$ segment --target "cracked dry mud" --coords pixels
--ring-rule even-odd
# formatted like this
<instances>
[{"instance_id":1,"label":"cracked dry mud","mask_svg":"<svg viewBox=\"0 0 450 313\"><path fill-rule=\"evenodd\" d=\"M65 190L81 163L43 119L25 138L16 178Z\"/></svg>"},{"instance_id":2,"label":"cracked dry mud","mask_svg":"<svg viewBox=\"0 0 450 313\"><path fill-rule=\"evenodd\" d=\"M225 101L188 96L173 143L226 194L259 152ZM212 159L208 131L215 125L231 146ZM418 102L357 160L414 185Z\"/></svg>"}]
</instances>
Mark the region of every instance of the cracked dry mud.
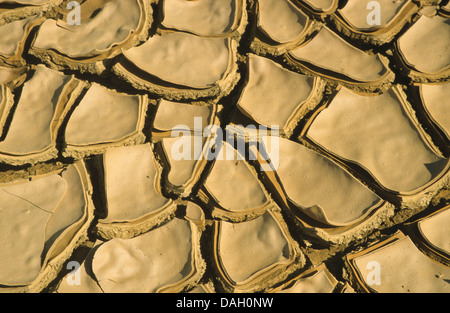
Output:
<instances>
[{"instance_id":1,"label":"cracked dry mud","mask_svg":"<svg viewBox=\"0 0 450 313\"><path fill-rule=\"evenodd\" d=\"M68 0L0 1L0 292L437 292L450 292L450 52L450 4L448 0L379 0L381 15L379 27L367 25L367 0L81 0L80 25L69 25ZM192 130L210 125L244 134L250 125L267 127L269 133L236 137L236 142ZM269 171L261 171L267 151L261 140L278 137L278 164ZM180 124L191 130L183 140L192 148L190 161L173 155L181 140L171 130L187 131ZM233 157L207 161L201 151ZM74 275L72 264L82 264ZM243 143L241 150L232 143Z\"/></svg>"}]
</instances>

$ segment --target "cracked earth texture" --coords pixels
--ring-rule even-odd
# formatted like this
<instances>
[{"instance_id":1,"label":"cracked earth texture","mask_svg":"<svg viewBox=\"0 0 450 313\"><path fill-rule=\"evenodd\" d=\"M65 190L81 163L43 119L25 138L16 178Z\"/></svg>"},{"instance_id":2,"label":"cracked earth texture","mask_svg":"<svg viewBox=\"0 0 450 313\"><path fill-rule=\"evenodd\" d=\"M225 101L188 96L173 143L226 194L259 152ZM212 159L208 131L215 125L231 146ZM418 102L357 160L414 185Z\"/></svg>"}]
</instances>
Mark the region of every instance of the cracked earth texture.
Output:
<instances>
[{"instance_id":1,"label":"cracked earth texture","mask_svg":"<svg viewBox=\"0 0 450 313\"><path fill-rule=\"evenodd\" d=\"M0 0L0 292L110 293L115 292L335 292L450 292L450 109L450 4L448 0L379 0L379 25L368 25L367 0L80 0L78 10L63 0ZM278 161L267 159L270 139ZM177 156L181 146L189 157L181 159ZM202 151L219 156L232 156L207 159ZM249 133L252 125L267 131ZM70 22L78 11L79 25ZM197 132L212 124L214 131Z\"/></svg>"}]
</instances>

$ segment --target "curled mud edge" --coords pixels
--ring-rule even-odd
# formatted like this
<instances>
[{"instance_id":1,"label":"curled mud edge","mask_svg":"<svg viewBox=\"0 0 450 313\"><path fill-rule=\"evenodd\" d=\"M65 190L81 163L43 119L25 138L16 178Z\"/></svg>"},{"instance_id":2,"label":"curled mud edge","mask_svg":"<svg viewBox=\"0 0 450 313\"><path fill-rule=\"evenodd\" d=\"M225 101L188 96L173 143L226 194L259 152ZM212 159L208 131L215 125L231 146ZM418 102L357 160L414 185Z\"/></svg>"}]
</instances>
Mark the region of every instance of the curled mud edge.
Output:
<instances>
[{"instance_id":1,"label":"curled mud edge","mask_svg":"<svg viewBox=\"0 0 450 313\"><path fill-rule=\"evenodd\" d=\"M449 1L379 0L381 14L378 25L368 23L375 12L366 7L368 1L306 0L80 0L80 26L69 21L76 13L67 7L67 0L0 0L0 6L0 56L0 242L3 248L0 258L0 292L111 293L255 293L450 292L450 252L448 226L450 222L450 121L445 109L449 79ZM72 261L80 265L79 284L68 267Z\"/></svg>"}]
</instances>

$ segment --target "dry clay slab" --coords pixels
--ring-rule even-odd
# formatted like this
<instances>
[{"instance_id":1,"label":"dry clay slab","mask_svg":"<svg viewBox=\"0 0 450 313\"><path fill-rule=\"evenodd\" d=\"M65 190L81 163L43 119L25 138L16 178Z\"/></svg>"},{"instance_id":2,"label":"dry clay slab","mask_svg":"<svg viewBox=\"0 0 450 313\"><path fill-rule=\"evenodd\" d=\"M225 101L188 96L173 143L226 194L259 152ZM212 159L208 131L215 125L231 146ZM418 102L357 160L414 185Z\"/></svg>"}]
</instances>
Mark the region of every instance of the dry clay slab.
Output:
<instances>
[{"instance_id":1,"label":"dry clay slab","mask_svg":"<svg viewBox=\"0 0 450 313\"><path fill-rule=\"evenodd\" d=\"M28 16L42 13L50 10L55 7L59 6L64 0L0 0L0 24L11 22Z\"/></svg>"},{"instance_id":2,"label":"dry clay slab","mask_svg":"<svg viewBox=\"0 0 450 313\"><path fill-rule=\"evenodd\" d=\"M208 139L202 136L190 135L184 135L181 137L164 138L155 144L155 150L159 155L163 165L163 173L162 177L165 187L171 192L185 197L190 195L193 188L199 181L201 175L207 163L206 157L208 149L207 147Z\"/></svg>"},{"instance_id":3,"label":"dry clay slab","mask_svg":"<svg viewBox=\"0 0 450 313\"><path fill-rule=\"evenodd\" d=\"M247 20L246 0L224 0L220 1L212 0L199 0L195 1L183 0L166 0L161 3L163 19L161 23L164 28L188 32L197 35L207 37L234 36L240 36L244 32Z\"/></svg>"},{"instance_id":4,"label":"dry clay slab","mask_svg":"<svg viewBox=\"0 0 450 313\"><path fill-rule=\"evenodd\" d=\"M330 16L338 31L348 37L367 43L379 46L392 41L395 37L406 25L410 23L413 18L420 8L410 0L393 1L389 0L381 0L372 5L370 0L354 1L349 0L344 7L338 9L335 13ZM378 4L379 6L379 20L376 20L372 15L378 12ZM373 18L374 25L370 25L367 21Z\"/></svg>"},{"instance_id":5,"label":"dry clay slab","mask_svg":"<svg viewBox=\"0 0 450 313\"><path fill-rule=\"evenodd\" d=\"M305 265L305 259L297 244L290 235L286 226L279 213L268 211L259 217L250 221L239 223L233 223L217 220L214 224L214 259L223 288L230 292L254 292L265 291L271 286L285 279L290 274Z\"/></svg>"},{"instance_id":6,"label":"dry clay slab","mask_svg":"<svg viewBox=\"0 0 450 313\"><path fill-rule=\"evenodd\" d=\"M237 40L229 37L202 37L182 32L163 31L151 38L142 45L124 51L124 60L113 67L114 73L137 89L146 90L164 96L167 100L195 99L207 97L216 97L220 95L229 93L239 79L239 75L237 71Z\"/></svg>"},{"instance_id":7,"label":"dry clay slab","mask_svg":"<svg viewBox=\"0 0 450 313\"><path fill-rule=\"evenodd\" d=\"M328 270L325 265L321 265L311 269L304 272L295 278L272 290L269 292L282 293L331 293L337 288L338 282Z\"/></svg>"},{"instance_id":8,"label":"dry clay slab","mask_svg":"<svg viewBox=\"0 0 450 313\"><path fill-rule=\"evenodd\" d=\"M306 137L338 158L342 160L361 167L372 176L377 184L384 190L402 197L402 206L407 206L416 210L426 206L433 196L448 185L448 172L449 164L448 159L444 158L418 123L405 95L399 87L395 86L384 93L372 95L359 95L343 87L327 107L318 113L305 133Z\"/></svg>"},{"instance_id":9,"label":"dry clay slab","mask_svg":"<svg viewBox=\"0 0 450 313\"><path fill-rule=\"evenodd\" d=\"M14 96L13 92L14 88L23 83L23 80L25 80L26 74L26 68L18 68L6 67L0 66L0 138L3 138L6 134L6 129L7 122L14 104Z\"/></svg>"},{"instance_id":10,"label":"dry clay slab","mask_svg":"<svg viewBox=\"0 0 450 313\"><path fill-rule=\"evenodd\" d=\"M3 137L4 127L8 117L11 109L14 103L14 97L12 91L4 85L0 85L0 137Z\"/></svg>"},{"instance_id":11,"label":"dry clay slab","mask_svg":"<svg viewBox=\"0 0 450 313\"><path fill-rule=\"evenodd\" d=\"M448 105L445 100L450 98L450 83L446 83L433 85L423 84L419 85L421 100L424 108L428 114L430 118L445 134L447 139L450 140L450 113L448 109Z\"/></svg>"},{"instance_id":12,"label":"dry clay slab","mask_svg":"<svg viewBox=\"0 0 450 313\"><path fill-rule=\"evenodd\" d=\"M201 256L199 243L201 232L194 222L187 219L175 218L156 229L131 239L112 239L106 242L97 242L86 259L81 269L80 279L82 283L80 286L70 286L70 277L64 278L56 291L62 293L102 293L121 293L125 292L136 293L178 293L189 289L197 285L205 270L205 264Z\"/></svg>"},{"instance_id":13,"label":"dry clay slab","mask_svg":"<svg viewBox=\"0 0 450 313\"><path fill-rule=\"evenodd\" d=\"M237 103L238 109L245 115L260 125L264 125L269 128L278 127L280 134L290 138L300 119L313 109L319 105L323 98L326 85L324 81L318 77L306 76L288 70L273 61L269 59L250 54L248 58L248 64L249 70L247 82Z\"/></svg>"},{"instance_id":14,"label":"dry clay slab","mask_svg":"<svg viewBox=\"0 0 450 313\"><path fill-rule=\"evenodd\" d=\"M338 0L291 0L292 2L304 11L314 15L319 18L323 18L335 12L338 7Z\"/></svg>"},{"instance_id":15,"label":"dry clay slab","mask_svg":"<svg viewBox=\"0 0 450 313\"><path fill-rule=\"evenodd\" d=\"M395 42L395 49L397 60L403 71L406 74L414 81L423 83L444 81L449 78L450 72L450 57L448 51L450 44L450 27L448 17L438 15L430 17L423 15Z\"/></svg>"},{"instance_id":16,"label":"dry clay slab","mask_svg":"<svg viewBox=\"0 0 450 313\"><path fill-rule=\"evenodd\" d=\"M147 39L149 29L153 21L150 1L136 0L98 0L82 2L80 7L81 17L80 25L69 25L67 15L59 19L47 19L39 28L31 46L30 53L51 67L59 70L70 69L99 74L106 70L105 61L119 55L122 49L126 49L134 46Z\"/></svg>"},{"instance_id":17,"label":"dry clay slab","mask_svg":"<svg viewBox=\"0 0 450 313\"><path fill-rule=\"evenodd\" d=\"M8 183L0 185L0 208L2 216L0 231L0 239L2 247L2 252L0 259L2 266L0 273L0 291L13 292L39 292L56 278L64 263L71 255L74 249L87 240L87 232L93 218L93 204L91 198L92 190L84 165L80 162L61 170L44 175L36 176L29 180Z\"/></svg>"},{"instance_id":18,"label":"dry clay slab","mask_svg":"<svg viewBox=\"0 0 450 313\"><path fill-rule=\"evenodd\" d=\"M320 241L324 241L330 244L347 244L380 226L388 217L394 215L394 205L381 198L371 189L355 177L341 164L299 143L280 137L263 135L249 141L252 163L252 167L257 171L264 168L262 183L280 208L293 218L301 230Z\"/></svg>"},{"instance_id":19,"label":"dry clay slab","mask_svg":"<svg viewBox=\"0 0 450 313\"><path fill-rule=\"evenodd\" d=\"M213 98L228 94L236 84L240 77L237 68L237 48L240 38L247 24L246 1L236 0L213 1L209 0L192 1L174 0L162 2L162 28L158 30L156 34L139 46L123 51L124 60L114 66L113 70L116 75L136 88L158 94L169 100L195 99L208 97ZM214 24L208 23L213 18Z\"/></svg>"},{"instance_id":20,"label":"dry clay slab","mask_svg":"<svg viewBox=\"0 0 450 313\"><path fill-rule=\"evenodd\" d=\"M76 158L81 158L87 155L103 153L107 148L118 146L142 144L146 140L143 131L149 101L147 95L133 95L121 93L109 89L98 84L94 83L88 89L79 102L75 107L68 107L64 113L64 117L68 119L64 134L65 146L63 155Z\"/></svg>"},{"instance_id":21,"label":"dry clay slab","mask_svg":"<svg viewBox=\"0 0 450 313\"><path fill-rule=\"evenodd\" d=\"M264 214L270 209L279 210L262 184L258 181L256 171L245 161L243 156L228 143L224 143L219 150L219 157L215 160L203 186L200 191L199 196L203 202L211 211L212 216L226 221L237 222L253 219ZM227 185L227 189L222 187ZM230 155L234 156L231 159Z\"/></svg>"},{"instance_id":22,"label":"dry clay slab","mask_svg":"<svg viewBox=\"0 0 450 313\"><path fill-rule=\"evenodd\" d=\"M219 123L217 117L217 104L213 103L198 102L192 103L175 102L166 100L161 100L158 105L152 127L152 137L155 144L155 150L163 164L163 171L162 178L166 187L171 192L186 197L191 193L193 187L199 180L201 174L206 165L207 143L211 140L211 136L208 132L209 127L218 127Z\"/></svg>"},{"instance_id":23,"label":"dry clay slab","mask_svg":"<svg viewBox=\"0 0 450 313\"><path fill-rule=\"evenodd\" d=\"M444 264L450 267L450 247L447 239L449 234L448 223L450 215L450 207L446 206L428 215L406 224L406 230L408 234L418 247L423 252L432 259Z\"/></svg>"},{"instance_id":24,"label":"dry clay slab","mask_svg":"<svg viewBox=\"0 0 450 313\"><path fill-rule=\"evenodd\" d=\"M301 44L311 35L318 25L307 14L302 11L289 0L258 0L257 31L257 35L251 46L252 50L259 54L268 53L274 55L281 55Z\"/></svg>"},{"instance_id":25,"label":"dry clay slab","mask_svg":"<svg viewBox=\"0 0 450 313\"><path fill-rule=\"evenodd\" d=\"M104 175L106 216L100 219L97 228L100 236L105 239L118 238L132 238L158 226L173 217L177 208L175 201L162 196L160 184L161 176L161 167L156 161L150 144L110 149L103 156L103 171Z\"/></svg>"},{"instance_id":26,"label":"dry clay slab","mask_svg":"<svg viewBox=\"0 0 450 313\"><path fill-rule=\"evenodd\" d=\"M21 66L25 65L25 61L22 57L24 50L26 41L33 27L41 23L45 20L40 13L34 15L28 16L6 23L0 23L0 32L2 35L0 38L0 64L6 64L14 66Z\"/></svg>"},{"instance_id":27,"label":"dry clay slab","mask_svg":"<svg viewBox=\"0 0 450 313\"><path fill-rule=\"evenodd\" d=\"M424 219L418 222L418 227L422 236L434 249L442 251L450 259L450 247L449 243L446 239L449 234L449 230L447 226L450 218L450 208L447 207Z\"/></svg>"},{"instance_id":28,"label":"dry clay slab","mask_svg":"<svg viewBox=\"0 0 450 313\"><path fill-rule=\"evenodd\" d=\"M25 74L28 68L26 67L18 67L0 66L0 84L8 87L13 89L14 88L21 84L25 78Z\"/></svg>"},{"instance_id":29,"label":"dry clay slab","mask_svg":"<svg viewBox=\"0 0 450 313\"><path fill-rule=\"evenodd\" d=\"M392 83L394 76L393 72L389 68L387 58L380 54L374 54L359 49L351 45L340 37L326 26L322 26L315 34L312 38L295 48L289 51L285 56L286 62L300 71L311 75L324 77L334 82L340 83L349 88L362 91L374 91L379 90Z\"/></svg>"},{"instance_id":30,"label":"dry clay slab","mask_svg":"<svg viewBox=\"0 0 450 313\"><path fill-rule=\"evenodd\" d=\"M450 268L432 260L424 254L416 247L411 239L402 233L399 233L394 236L367 249L347 256L346 261L363 290L368 291L372 290L382 293L403 293L407 292L418 293L422 292L427 293L449 292L450 288L448 281L450 274ZM416 275L411 275L412 271ZM373 271L379 271L378 274Z\"/></svg>"},{"instance_id":31,"label":"dry clay slab","mask_svg":"<svg viewBox=\"0 0 450 313\"><path fill-rule=\"evenodd\" d=\"M65 75L47 68L45 66L39 65L30 76L28 80L23 84L21 95L16 104L10 123L5 130L4 137L0 144L0 161L6 163L15 165L32 164L49 160L58 157L58 152L56 145L59 130L62 124L62 117L64 110L71 106L81 92L80 85L80 81L71 76Z\"/></svg>"}]
</instances>

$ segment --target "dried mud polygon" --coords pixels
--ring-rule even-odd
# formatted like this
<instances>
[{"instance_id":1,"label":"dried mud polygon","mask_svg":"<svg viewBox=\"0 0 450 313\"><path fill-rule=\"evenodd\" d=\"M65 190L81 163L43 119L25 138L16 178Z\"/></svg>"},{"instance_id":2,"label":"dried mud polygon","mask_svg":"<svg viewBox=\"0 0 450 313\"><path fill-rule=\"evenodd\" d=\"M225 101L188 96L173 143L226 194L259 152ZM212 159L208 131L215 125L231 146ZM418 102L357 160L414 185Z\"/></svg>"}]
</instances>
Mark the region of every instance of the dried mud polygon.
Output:
<instances>
[{"instance_id":1,"label":"dried mud polygon","mask_svg":"<svg viewBox=\"0 0 450 313\"><path fill-rule=\"evenodd\" d=\"M79 23L73 23L69 0L5 1L0 2L0 292L114 293L119 292L265 292L269 293L450 292L450 267L450 109L449 1L379 0L381 18L379 25L368 25L368 0L79 0ZM76 277L70 270L79 266Z\"/></svg>"}]
</instances>

